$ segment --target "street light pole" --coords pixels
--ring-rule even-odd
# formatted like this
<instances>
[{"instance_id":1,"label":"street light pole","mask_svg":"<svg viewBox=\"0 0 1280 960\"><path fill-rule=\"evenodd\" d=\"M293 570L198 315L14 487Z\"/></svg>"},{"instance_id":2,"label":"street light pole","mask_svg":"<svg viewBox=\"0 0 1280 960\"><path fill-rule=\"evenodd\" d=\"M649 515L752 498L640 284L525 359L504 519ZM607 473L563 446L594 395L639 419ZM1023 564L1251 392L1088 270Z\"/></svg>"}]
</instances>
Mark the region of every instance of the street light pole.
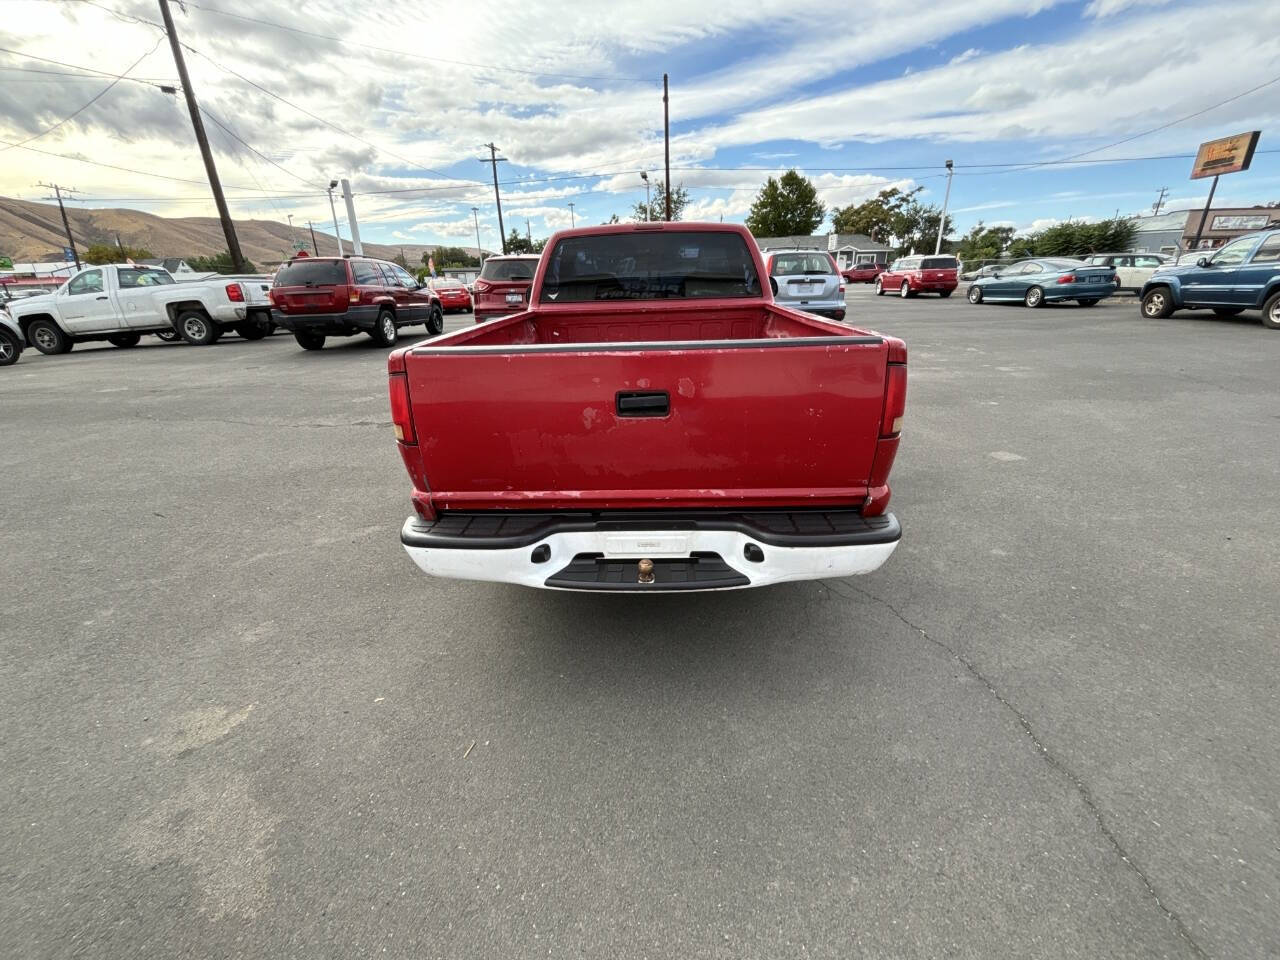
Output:
<instances>
[{"instance_id":1,"label":"street light pole","mask_svg":"<svg viewBox=\"0 0 1280 960\"><path fill-rule=\"evenodd\" d=\"M338 180L331 180L327 189L338 247L338 254L341 258L344 253L342 240L333 195L333 191L338 185Z\"/></svg>"},{"instance_id":2,"label":"street light pole","mask_svg":"<svg viewBox=\"0 0 1280 960\"><path fill-rule=\"evenodd\" d=\"M645 183L646 191L645 218L646 222L651 219L650 180L647 171L641 171L640 176Z\"/></svg>"},{"instance_id":3,"label":"street light pole","mask_svg":"<svg viewBox=\"0 0 1280 960\"><path fill-rule=\"evenodd\" d=\"M953 174L953 161L949 158L945 163L947 171L947 184L944 196L944 202L941 215L937 240L935 247L935 255L939 253L946 225L947 211Z\"/></svg>"},{"instance_id":4,"label":"street light pole","mask_svg":"<svg viewBox=\"0 0 1280 960\"><path fill-rule=\"evenodd\" d=\"M570 211L571 217L571 228L576 227L576 221L574 215L575 202L569 202L568 205Z\"/></svg>"},{"instance_id":5,"label":"street light pole","mask_svg":"<svg viewBox=\"0 0 1280 960\"><path fill-rule=\"evenodd\" d=\"M475 224L477 244L477 257L483 267L484 258L480 238L480 233L478 223L478 208L474 206L470 208L473 213L473 217Z\"/></svg>"},{"instance_id":6,"label":"street light pole","mask_svg":"<svg viewBox=\"0 0 1280 960\"><path fill-rule=\"evenodd\" d=\"M665 198L665 220L670 221L672 216L670 178L670 144L669 121L668 75L664 72L663 79L664 130L665 180L664 184Z\"/></svg>"}]
</instances>

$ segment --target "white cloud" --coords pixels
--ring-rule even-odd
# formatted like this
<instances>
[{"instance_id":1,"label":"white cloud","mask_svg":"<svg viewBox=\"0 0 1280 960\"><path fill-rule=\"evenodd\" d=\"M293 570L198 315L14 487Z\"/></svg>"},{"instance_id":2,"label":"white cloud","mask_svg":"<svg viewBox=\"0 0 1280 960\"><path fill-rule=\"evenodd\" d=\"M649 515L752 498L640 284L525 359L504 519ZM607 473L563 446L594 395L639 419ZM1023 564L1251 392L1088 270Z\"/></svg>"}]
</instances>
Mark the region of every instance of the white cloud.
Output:
<instances>
[{"instance_id":1,"label":"white cloud","mask_svg":"<svg viewBox=\"0 0 1280 960\"><path fill-rule=\"evenodd\" d=\"M1099 18L1111 16L1130 8L1137 7L1157 7L1166 5L1172 0L1094 0L1085 8L1085 15L1090 17Z\"/></svg>"}]
</instances>

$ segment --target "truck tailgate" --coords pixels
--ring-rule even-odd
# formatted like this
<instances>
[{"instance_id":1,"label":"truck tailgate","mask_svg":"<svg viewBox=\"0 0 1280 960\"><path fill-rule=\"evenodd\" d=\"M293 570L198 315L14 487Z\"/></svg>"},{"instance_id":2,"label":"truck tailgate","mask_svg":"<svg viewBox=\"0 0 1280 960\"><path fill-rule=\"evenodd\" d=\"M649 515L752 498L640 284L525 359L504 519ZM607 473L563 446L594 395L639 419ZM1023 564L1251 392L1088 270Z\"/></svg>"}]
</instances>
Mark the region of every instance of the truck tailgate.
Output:
<instances>
[{"instance_id":1,"label":"truck tailgate","mask_svg":"<svg viewBox=\"0 0 1280 960\"><path fill-rule=\"evenodd\" d=\"M883 411L888 346L879 336L869 335L708 343L477 347L418 347L405 353L407 383L426 482L436 509L640 507L855 504L865 497Z\"/></svg>"}]
</instances>

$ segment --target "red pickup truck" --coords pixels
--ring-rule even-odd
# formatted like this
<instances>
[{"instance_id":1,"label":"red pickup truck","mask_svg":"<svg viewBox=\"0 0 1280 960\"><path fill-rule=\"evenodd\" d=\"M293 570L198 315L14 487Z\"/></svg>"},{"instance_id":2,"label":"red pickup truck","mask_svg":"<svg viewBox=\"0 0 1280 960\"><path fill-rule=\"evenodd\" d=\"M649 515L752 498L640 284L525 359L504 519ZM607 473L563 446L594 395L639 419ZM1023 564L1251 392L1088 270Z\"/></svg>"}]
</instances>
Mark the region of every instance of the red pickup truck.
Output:
<instances>
[{"instance_id":1,"label":"red pickup truck","mask_svg":"<svg viewBox=\"0 0 1280 960\"><path fill-rule=\"evenodd\" d=\"M401 541L415 562L430 575L579 590L654 591L723 589L873 572L892 554L902 531L886 507L905 406L907 353L904 342L775 305L761 254L746 228L730 224L641 223L576 229L553 235L537 265L527 310L396 350L388 359L391 409L400 452L412 482L415 512L401 529Z\"/></svg>"}]
</instances>

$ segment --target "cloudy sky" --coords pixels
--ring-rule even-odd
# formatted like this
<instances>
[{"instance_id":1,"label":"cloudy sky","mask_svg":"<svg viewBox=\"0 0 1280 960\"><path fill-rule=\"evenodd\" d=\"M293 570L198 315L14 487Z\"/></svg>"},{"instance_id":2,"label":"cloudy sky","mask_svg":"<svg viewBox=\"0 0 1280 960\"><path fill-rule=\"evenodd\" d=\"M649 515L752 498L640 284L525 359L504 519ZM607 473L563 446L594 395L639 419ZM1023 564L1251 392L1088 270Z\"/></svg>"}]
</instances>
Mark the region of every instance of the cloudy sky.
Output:
<instances>
[{"instance_id":1,"label":"cloudy sky","mask_svg":"<svg viewBox=\"0 0 1280 960\"><path fill-rule=\"evenodd\" d=\"M1175 208L1203 203L1208 183L1186 179L1199 141L1254 128L1264 131L1252 171L1224 179L1214 205L1280 201L1280 2L1145 0L938 0L920 4L871 0L846 5L785 0L732 4L690 0L565 4L534 0L287 2L283 0L174 0L174 15L233 212L239 217L331 221L324 188L331 178L350 177L365 239L390 242L475 244L475 205L485 246L497 246L497 221L484 142L494 141L508 161L499 166L505 221L540 236L576 221L600 222L644 199L641 170L662 176L662 72L671 75L672 176L693 195L689 218L742 220L763 178L793 166L813 178L828 206L859 201L888 185L923 186L934 203L942 200L944 159L956 162L951 207L961 231L979 220L1025 228L1061 219L1147 211L1164 185ZM153 0L0 0L0 195L37 199L42 179L75 186L84 206L134 207L166 215L213 215L184 102L156 85L176 83L176 72Z\"/></svg>"}]
</instances>

